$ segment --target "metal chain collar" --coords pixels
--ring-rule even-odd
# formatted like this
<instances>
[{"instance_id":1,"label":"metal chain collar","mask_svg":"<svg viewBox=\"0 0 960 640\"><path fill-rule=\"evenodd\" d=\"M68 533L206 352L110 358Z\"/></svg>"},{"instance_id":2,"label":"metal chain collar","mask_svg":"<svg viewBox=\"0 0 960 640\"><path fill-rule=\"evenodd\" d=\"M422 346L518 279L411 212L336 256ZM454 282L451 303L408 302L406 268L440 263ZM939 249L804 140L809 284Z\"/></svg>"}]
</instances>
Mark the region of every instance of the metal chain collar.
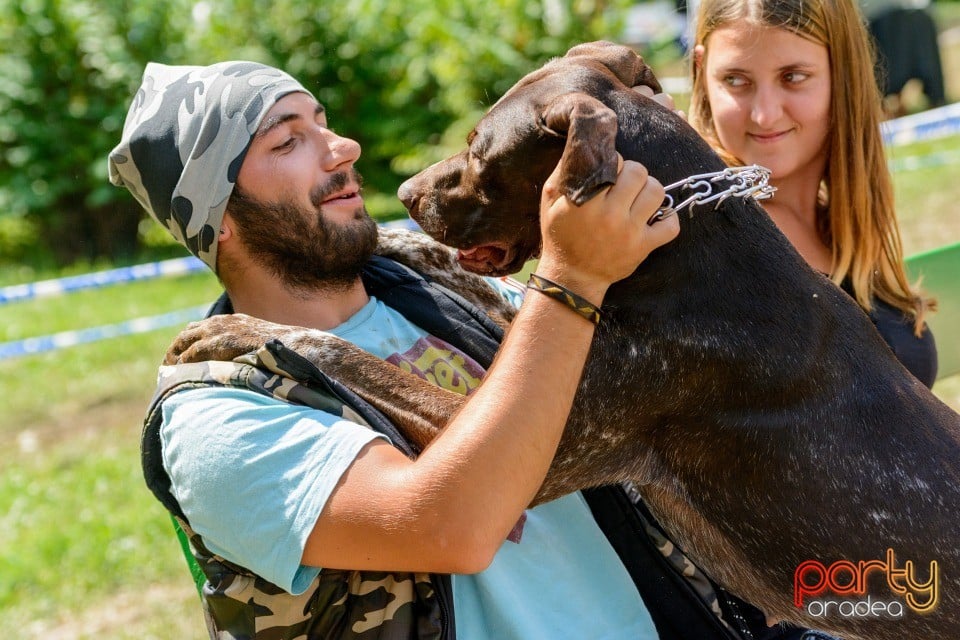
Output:
<instances>
[{"instance_id":1,"label":"metal chain collar","mask_svg":"<svg viewBox=\"0 0 960 640\"><path fill-rule=\"evenodd\" d=\"M721 171L690 176L684 179L665 186L665 203L650 220L651 224L666 217L676 214L685 208L716 202L714 210L730 197L752 197L756 200L763 200L771 197L777 188L768 184L771 171L758 165L729 167ZM683 193L692 192L677 205L671 191L676 191L679 198ZM730 182L725 188L719 189L720 183Z\"/></svg>"}]
</instances>

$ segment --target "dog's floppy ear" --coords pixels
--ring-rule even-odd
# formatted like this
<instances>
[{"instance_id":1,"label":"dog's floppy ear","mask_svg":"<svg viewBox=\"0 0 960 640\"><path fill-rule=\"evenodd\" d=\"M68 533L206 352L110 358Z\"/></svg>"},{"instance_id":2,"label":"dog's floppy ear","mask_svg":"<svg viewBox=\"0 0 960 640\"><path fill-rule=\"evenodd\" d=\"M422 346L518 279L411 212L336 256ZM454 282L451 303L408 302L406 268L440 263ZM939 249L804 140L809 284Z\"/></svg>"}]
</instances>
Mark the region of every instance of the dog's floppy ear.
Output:
<instances>
[{"instance_id":1,"label":"dog's floppy ear","mask_svg":"<svg viewBox=\"0 0 960 640\"><path fill-rule=\"evenodd\" d=\"M577 205L581 205L592 197L601 189L614 183L617 177L618 161L615 143L617 128L617 116L611 109L595 98L583 93L569 93L558 97L546 106L541 116L541 127L552 134L566 137L566 143L560 162L560 191Z\"/></svg>"},{"instance_id":2,"label":"dog's floppy ear","mask_svg":"<svg viewBox=\"0 0 960 640\"><path fill-rule=\"evenodd\" d=\"M648 86L656 93L662 93L662 88L652 70L634 50L629 47L605 41L598 41L578 45L570 49L565 57L585 56L603 64L627 87Z\"/></svg>"}]
</instances>

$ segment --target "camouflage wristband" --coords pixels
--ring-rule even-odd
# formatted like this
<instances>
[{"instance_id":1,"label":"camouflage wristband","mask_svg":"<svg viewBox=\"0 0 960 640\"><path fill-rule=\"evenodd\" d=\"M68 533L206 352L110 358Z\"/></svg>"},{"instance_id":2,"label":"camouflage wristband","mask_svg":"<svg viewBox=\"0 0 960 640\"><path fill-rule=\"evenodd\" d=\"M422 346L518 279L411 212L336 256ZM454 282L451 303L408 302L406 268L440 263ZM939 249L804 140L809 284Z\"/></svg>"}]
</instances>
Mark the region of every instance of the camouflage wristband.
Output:
<instances>
[{"instance_id":1,"label":"camouflage wristband","mask_svg":"<svg viewBox=\"0 0 960 640\"><path fill-rule=\"evenodd\" d=\"M563 303L582 317L595 324L599 324L601 317L600 309L584 298L562 286L536 274L531 274L527 283L527 288L540 292Z\"/></svg>"}]
</instances>

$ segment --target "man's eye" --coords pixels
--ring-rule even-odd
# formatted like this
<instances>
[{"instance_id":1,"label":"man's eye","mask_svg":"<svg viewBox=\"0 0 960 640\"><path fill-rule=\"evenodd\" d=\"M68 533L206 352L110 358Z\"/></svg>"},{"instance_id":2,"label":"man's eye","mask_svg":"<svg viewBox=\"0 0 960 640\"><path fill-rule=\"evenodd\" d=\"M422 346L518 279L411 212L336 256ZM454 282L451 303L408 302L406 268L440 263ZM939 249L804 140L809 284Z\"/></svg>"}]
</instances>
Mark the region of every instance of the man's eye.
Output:
<instances>
[{"instance_id":1,"label":"man's eye","mask_svg":"<svg viewBox=\"0 0 960 640\"><path fill-rule=\"evenodd\" d=\"M282 151L292 149L295 144L295 138L292 137L285 140L280 144L274 147L274 151Z\"/></svg>"}]
</instances>

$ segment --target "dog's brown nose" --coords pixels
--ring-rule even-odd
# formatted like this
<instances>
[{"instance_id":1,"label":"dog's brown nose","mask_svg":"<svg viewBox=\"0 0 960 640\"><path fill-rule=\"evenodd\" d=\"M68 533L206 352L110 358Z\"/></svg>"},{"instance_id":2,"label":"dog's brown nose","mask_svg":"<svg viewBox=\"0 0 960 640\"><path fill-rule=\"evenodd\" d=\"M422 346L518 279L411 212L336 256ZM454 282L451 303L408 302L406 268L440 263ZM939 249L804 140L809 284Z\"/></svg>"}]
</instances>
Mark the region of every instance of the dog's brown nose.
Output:
<instances>
[{"instance_id":1,"label":"dog's brown nose","mask_svg":"<svg viewBox=\"0 0 960 640\"><path fill-rule=\"evenodd\" d=\"M402 183L398 189L397 196L403 203L407 209L411 213L415 211L420 197L415 188L414 179L412 178Z\"/></svg>"}]
</instances>

